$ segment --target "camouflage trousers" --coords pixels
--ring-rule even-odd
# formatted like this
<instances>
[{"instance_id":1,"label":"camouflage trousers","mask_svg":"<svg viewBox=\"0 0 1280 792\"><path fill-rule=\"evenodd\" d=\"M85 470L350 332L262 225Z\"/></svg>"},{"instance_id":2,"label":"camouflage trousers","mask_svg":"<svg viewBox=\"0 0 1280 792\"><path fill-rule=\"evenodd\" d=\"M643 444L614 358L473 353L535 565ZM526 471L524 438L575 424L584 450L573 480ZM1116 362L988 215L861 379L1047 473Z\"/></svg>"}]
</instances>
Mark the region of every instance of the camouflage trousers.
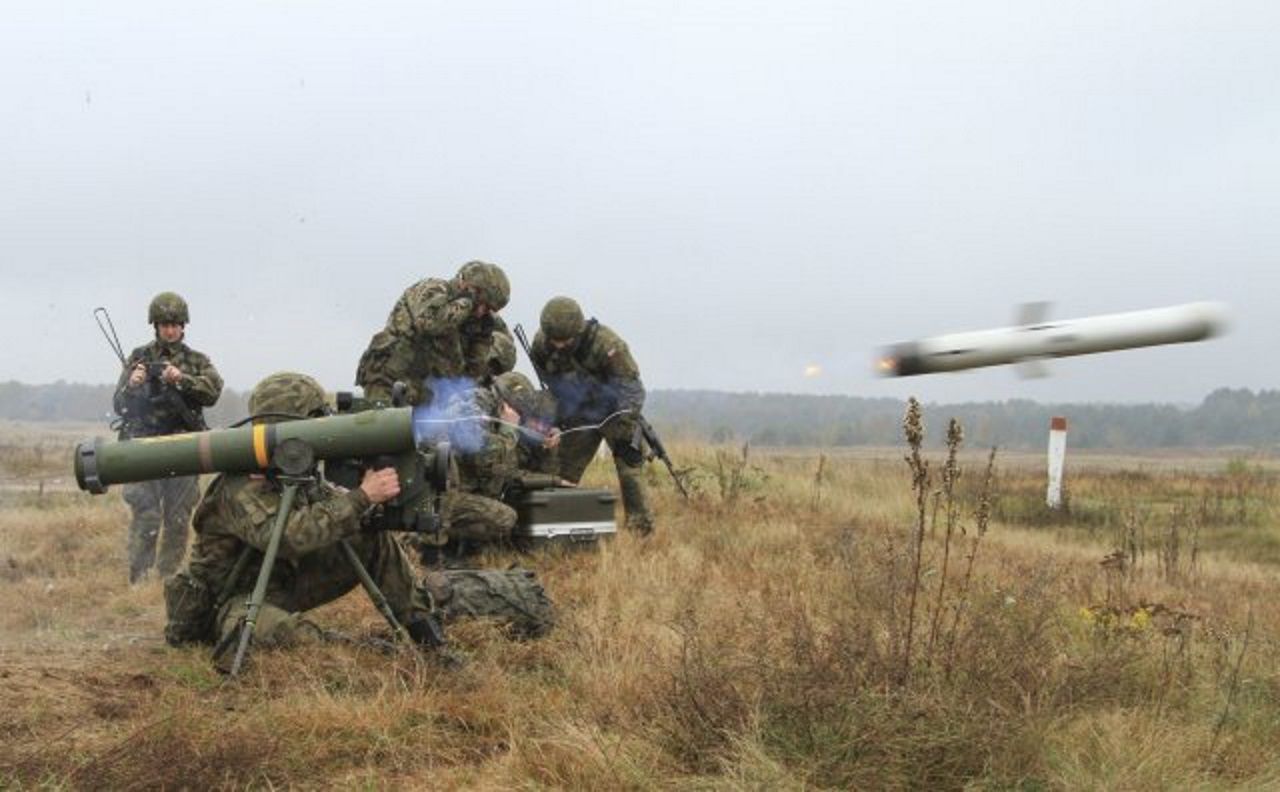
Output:
<instances>
[{"instance_id":1,"label":"camouflage trousers","mask_svg":"<svg viewBox=\"0 0 1280 792\"><path fill-rule=\"evenodd\" d=\"M427 574L424 584L437 604L446 624L466 619L485 619L495 621L507 627L515 638L539 638L551 630L556 620L555 610L544 589L531 570L516 568L507 570L433 570Z\"/></svg>"},{"instance_id":2,"label":"camouflage trousers","mask_svg":"<svg viewBox=\"0 0 1280 792\"><path fill-rule=\"evenodd\" d=\"M490 619L507 627L516 638L537 638L548 633L556 621L554 607L531 570L434 570L421 583L417 580L400 539L390 533L376 533L349 540L400 622L406 624L433 612L447 624L465 619ZM360 584L338 546L306 555L295 564L279 564L255 628L254 641L256 645L283 647L322 640L325 632L306 617L306 611L332 601ZM257 573L254 569L239 582L242 593L226 603L218 615L218 636L225 637L238 627Z\"/></svg>"},{"instance_id":3,"label":"camouflage trousers","mask_svg":"<svg viewBox=\"0 0 1280 792\"><path fill-rule=\"evenodd\" d=\"M472 559L487 545L509 539L517 521L517 513L513 508L500 500L473 493L451 490L442 498L441 511L442 532L438 536L420 535L411 540L417 545L422 563L428 566L447 565L451 567L468 567L474 564Z\"/></svg>"},{"instance_id":4,"label":"camouflage trousers","mask_svg":"<svg viewBox=\"0 0 1280 792\"><path fill-rule=\"evenodd\" d=\"M653 529L653 519L647 504L646 489L643 479L644 460L643 453L620 441L608 440L619 483L627 528L642 535L651 533ZM578 482L594 457L601 442L607 440L600 432L592 431L574 431L563 436L559 446L559 477L572 482Z\"/></svg>"},{"instance_id":5,"label":"camouflage trousers","mask_svg":"<svg viewBox=\"0 0 1280 792\"><path fill-rule=\"evenodd\" d=\"M517 513L512 507L497 499L477 494L452 490L444 496L441 511L442 522L450 539L471 542L492 542L509 538L517 520Z\"/></svg>"},{"instance_id":6,"label":"camouflage trousers","mask_svg":"<svg viewBox=\"0 0 1280 792\"><path fill-rule=\"evenodd\" d=\"M322 638L322 631L305 617L305 612L338 599L360 585L360 580L340 546L333 545L292 560L277 558L265 600L255 625L254 644L285 647ZM347 540L390 605L394 615L403 625L427 617L433 611L428 593L420 588L408 555L397 535L385 532L371 532L357 535ZM238 593L224 604L217 618L219 639L236 629L244 613L260 568L257 564L250 566L234 588Z\"/></svg>"},{"instance_id":7,"label":"camouflage trousers","mask_svg":"<svg viewBox=\"0 0 1280 792\"><path fill-rule=\"evenodd\" d=\"M132 510L127 546L130 582L138 582L154 565L161 577L166 577L177 571L186 554L189 522L199 494L197 478L192 476L149 481L124 485L123 497Z\"/></svg>"}]
</instances>

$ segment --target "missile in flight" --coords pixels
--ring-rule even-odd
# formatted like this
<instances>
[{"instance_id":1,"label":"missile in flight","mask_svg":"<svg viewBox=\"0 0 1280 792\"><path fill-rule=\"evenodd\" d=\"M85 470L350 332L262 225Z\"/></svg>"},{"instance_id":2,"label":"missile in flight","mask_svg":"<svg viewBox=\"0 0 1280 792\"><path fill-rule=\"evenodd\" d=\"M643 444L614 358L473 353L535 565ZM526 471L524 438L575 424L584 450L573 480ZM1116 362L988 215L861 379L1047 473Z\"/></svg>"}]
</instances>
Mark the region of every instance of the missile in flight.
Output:
<instances>
[{"instance_id":1,"label":"missile in flight","mask_svg":"<svg viewBox=\"0 0 1280 792\"><path fill-rule=\"evenodd\" d=\"M1146 310L1053 321L1044 319L1050 304L1041 302L1023 305L1016 326L942 335L893 345L884 350L877 362L878 371L885 376L898 377L947 372L1010 364L1018 366L1020 375L1033 377L1048 374L1043 361L1050 358L1092 354L1144 347L1201 341L1222 333L1226 328L1227 307L1221 303L1201 302Z\"/></svg>"}]
</instances>

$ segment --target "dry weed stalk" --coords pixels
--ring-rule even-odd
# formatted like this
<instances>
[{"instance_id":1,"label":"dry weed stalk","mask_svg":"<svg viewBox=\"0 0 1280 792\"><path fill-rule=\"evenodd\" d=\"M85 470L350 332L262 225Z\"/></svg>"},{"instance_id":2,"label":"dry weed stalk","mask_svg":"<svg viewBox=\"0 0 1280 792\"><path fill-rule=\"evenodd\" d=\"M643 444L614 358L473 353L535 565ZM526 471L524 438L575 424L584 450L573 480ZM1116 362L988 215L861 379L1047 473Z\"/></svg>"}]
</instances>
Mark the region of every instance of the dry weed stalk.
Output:
<instances>
[{"instance_id":1,"label":"dry weed stalk","mask_svg":"<svg viewBox=\"0 0 1280 792\"><path fill-rule=\"evenodd\" d=\"M816 511L820 507L822 488L826 475L826 468L827 458L825 454L819 454L818 463L814 478L814 488L811 508Z\"/></svg>"},{"instance_id":2,"label":"dry weed stalk","mask_svg":"<svg viewBox=\"0 0 1280 792\"><path fill-rule=\"evenodd\" d=\"M970 542L969 551L966 555L965 570L953 609L953 617L946 639L946 654L945 669L949 678L955 662L956 640L962 615L966 607L970 592L974 567L980 544L987 531L992 510L992 496L994 484L995 460L998 448L992 447L989 453L975 516L975 532Z\"/></svg>"},{"instance_id":3,"label":"dry weed stalk","mask_svg":"<svg viewBox=\"0 0 1280 792\"><path fill-rule=\"evenodd\" d=\"M1216 723L1211 738L1206 757L1206 765L1212 764L1218 742L1238 693L1240 684L1240 672L1245 656L1249 649L1254 626L1254 612L1250 606L1242 647L1232 671L1228 689L1228 695L1221 714Z\"/></svg>"},{"instance_id":4,"label":"dry weed stalk","mask_svg":"<svg viewBox=\"0 0 1280 792\"><path fill-rule=\"evenodd\" d=\"M749 460L750 442L743 442L740 457L718 450L716 452L716 475L722 502L732 504L736 502L742 491Z\"/></svg>"},{"instance_id":5,"label":"dry weed stalk","mask_svg":"<svg viewBox=\"0 0 1280 792\"><path fill-rule=\"evenodd\" d=\"M912 475L912 485L916 506L916 517L912 542L912 571L909 579L910 591L902 660L898 682L904 687L907 683L910 675L918 596L920 590L923 547L925 535L927 504L930 477L928 463L922 456L921 449L925 432L921 406L917 399L911 396L903 422L904 433L910 450L905 459Z\"/></svg>"},{"instance_id":6,"label":"dry weed stalk","mask_svg":"<svg viewBox=\"0 0 1280 792\"><path fill-rule=\"evenodd\" d=\"M1161 576L1169 583L1192 582L1198 569L1199 553L1200 523L1185 505L1180 505L1171 517L1169 523L1161 535L1157 554ZM1190 547L1184 550L1184 546L1189 541ZM1187 558L1186 563L1182 562L1185 554Z\"/></svg>"},{"instance_id":7,"label":"dry weed stalk","mask_svg":"<svg viewBox=\"0 0 1280 792\"><path fill-rule=\"evenodd\" d=\"M927 662L932 662L940 625L948 576L952 541L957 527L958 519L958 507L955 496L955 486L961 475L961 471L957 459L958 451L963 442L963 430L957 419L953 418L949 422L947 434L947 445L948 451L942 474L942 497L946 524L943 545L943 557L935 599L932 619L926 653Z\"/></svg>"}]
</instances>

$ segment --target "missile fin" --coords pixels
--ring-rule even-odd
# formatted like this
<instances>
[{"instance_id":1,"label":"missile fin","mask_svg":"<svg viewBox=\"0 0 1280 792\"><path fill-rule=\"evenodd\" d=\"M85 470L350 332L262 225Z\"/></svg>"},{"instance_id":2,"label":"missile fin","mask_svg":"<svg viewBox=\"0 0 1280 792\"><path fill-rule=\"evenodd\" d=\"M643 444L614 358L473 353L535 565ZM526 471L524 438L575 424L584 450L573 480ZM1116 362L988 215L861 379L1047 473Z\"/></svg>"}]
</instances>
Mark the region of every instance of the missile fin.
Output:
<instances>
[{"instance_id":1,"label":"missile fin","mask_svg":"<svg viewBox=\"0 0 1280 792\"><path fill-rule=\"evenodd\" d=\"M1037 325L1044 322L1052 305L1050 301L1034 301L1020 304L1015 319L1016 326L1024 326Z\"/></svg>"},{"instance_id":2,"label":"missile fin","mask_svg":"<svg viewBox=\"0 0 1280 792\"><path fill-rule=\"evenodd\" d=\"M1025 379L1036 379L1048 377L1050 373L1050 369L1043 358L1031 358L1022 360L1014 364L1015 370L1020 378Z\"/></svg>"}]
</instances>

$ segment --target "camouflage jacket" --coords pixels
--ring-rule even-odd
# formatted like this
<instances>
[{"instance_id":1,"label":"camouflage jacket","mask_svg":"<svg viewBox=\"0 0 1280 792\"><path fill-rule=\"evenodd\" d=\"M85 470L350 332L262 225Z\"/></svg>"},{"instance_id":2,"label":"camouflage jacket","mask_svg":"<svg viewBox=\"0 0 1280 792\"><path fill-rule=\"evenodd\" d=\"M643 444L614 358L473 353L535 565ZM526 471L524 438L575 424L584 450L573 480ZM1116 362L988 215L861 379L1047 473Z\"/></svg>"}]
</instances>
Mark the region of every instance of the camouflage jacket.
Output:
<instances>
[{"instance_id":1,"label":"camouflage jacket","mask_svg":"<svg viewBox=\"0 0 1280 792\"><path fill-rule=\"evenodd\" d=\"M518 433L514 428L496 421L500 411L501 401L492 388L469 388L451 395L440 409L432 411L419 420L436 421L434 433L437 438L450 441L459 470L459 489L463 492L499 498L508 487L519 478Z\"/></svg>"},{"instance_id":2,"label":"camouflage jacket","mask_svg":"<svg viewBox=\"0 0 1280 792\"><path fill-rule=\"evenodd\" d=\"M406 289L391 310L385 328L374 335L358 365L356 383L364 388L366 397L384 401L389 400L393 383L400 380L407 385L409 404L431 403L434 396L431 380L469 378L476 381L488 376L488 358L494 332L511 335L504 321L499 316L473 317L473 300L451 281L425 278Z\"/></svg>"},{"instance_id":3,"label":"camouflage jacket","mask_svg":"<svg viewBox=\"0 0 1280 792\"><path fill-rule=\"evenodd\" d=\"M557 449L549 449L535 442L521 438L517 451L518 465L522 473L524 472L540 474L557 474L559 467Z\"/></svg>"},{"instance_id":4,"label":"camouflage jacket","mask_svg":"<svg viewBox=\"0 0 1280 792\"><path fill-rule=\"evenodd\" d=\"M282 498L281 490L267 479L242 475L220 475L209 484L197 508L192 523L196 536L190 555L189 572L215 591L221 589L245 546L265 552ZM372 504L360 489L344 492L325 482L317 481L301 487L296 496L283 532L272 577L272 589L287 590L299 574L308 554L335 544L341 539L352 537L362 529L361 517ZM236 590L248 590L256 578L261 555L238 580Z\"/></svg>"},{"instance_id":5,"label":"camouflage jacket","mask_svg":"<svg viewBox=\"0 0 1280 792\"><path fill-rule=\"evenodd\" d=\"M122 418L121 438L162 435L204 429L203 408L216 404L223 386L222 379L207 356L190 348L184 342L166 343L158 339L133 350L119 379L113 400L114 410ZM156 363L169 362L183 372L183 378L173 385L164 383L156 376L151 376L141 385L132 388L128 383L133 368L139 363Z\"/></svg>"},{"instance_id":6,"label":"camouflage jacket","mask_svg":"<svg viewBox=\"0 0 1280 792\"><path fill-rule=\"evenodd\" d=\"M640 411L644 404L645 392L638 367L626 344L612 329L591 320L576 344L571 348L556 350L547 343L543 333L539 331L532 342L531 357L533 363L545 378L557 404L557 425L566 428L597 423L619 410ZM629 416L611 420L603 433L608 437L629 437L634 430L634 422Z\"/></svg>"}]
</instances>

